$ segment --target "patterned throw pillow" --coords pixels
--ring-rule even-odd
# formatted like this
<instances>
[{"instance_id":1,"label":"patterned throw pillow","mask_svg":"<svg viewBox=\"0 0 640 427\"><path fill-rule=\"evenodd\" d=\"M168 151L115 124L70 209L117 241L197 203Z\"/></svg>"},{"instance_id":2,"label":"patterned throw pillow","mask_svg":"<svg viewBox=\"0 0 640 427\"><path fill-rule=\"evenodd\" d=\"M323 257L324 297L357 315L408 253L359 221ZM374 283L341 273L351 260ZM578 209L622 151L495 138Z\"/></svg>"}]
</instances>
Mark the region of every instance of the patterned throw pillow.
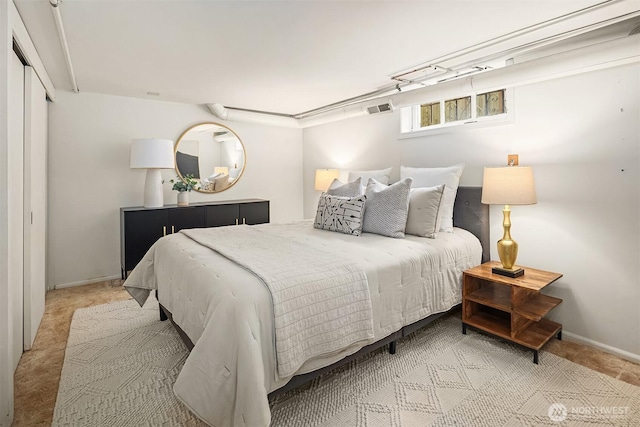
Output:
<instances>
[{"instance_id":1,"label":"patterned throw pillow","mask_svg":"<svg viewBox=\"0 0 640 427\"><path fill-rule=\"evenodd\" d=\"M316 217L314 223L315 228L344 233L358 236L362 233L363 220L362 222L365 206L366 196L362 195L353 198L334 196L324 193L320 196Z\"/></svg>"},{"instance_id":2,"label":"patterned throw pillow","mask_svg":"<svg viewBox=\"0 0 640 427\"><path fill-rule=\"evenodd\" d=\"M408 212L409 196L412 180L408 178L388 186L380 183L375 180L370 178L366 188L367 204L364 218L363 231L396 238L404 238Z\"/></svg>"},{"instance_id":3,"label":"patterned throw pillow","mask_svg":"<svg viewBox=\"0 0 640 427\"><path fill-rule=\"evenodd\" d=\"M362 194L361 189L361 178L357 178L355 181L348 183L344 184L340 181L338 179L334 179L326 193L330 195L345 197L354 197L358 196Z\"/></svg>"}]
</instances>

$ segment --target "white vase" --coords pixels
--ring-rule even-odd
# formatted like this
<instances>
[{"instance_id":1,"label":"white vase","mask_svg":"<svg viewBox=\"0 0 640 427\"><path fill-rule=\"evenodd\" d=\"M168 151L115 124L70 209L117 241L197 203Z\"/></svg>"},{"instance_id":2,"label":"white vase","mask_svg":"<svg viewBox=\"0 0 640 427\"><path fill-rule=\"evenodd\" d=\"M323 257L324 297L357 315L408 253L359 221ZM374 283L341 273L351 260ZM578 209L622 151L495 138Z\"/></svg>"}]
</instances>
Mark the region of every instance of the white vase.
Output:
<instances>
[{"instance_id":1,"label":"white vase","mask_svg":"<svg viewBox=\"0 0 640 427\"><path fill-rule=\"evenodd\" d=\"M186 206L189 204L188 199L188 192L186 191L182 191L184 192L178 192L177 199L177 205L180 206Z\"/></svg>"}]
</instances>

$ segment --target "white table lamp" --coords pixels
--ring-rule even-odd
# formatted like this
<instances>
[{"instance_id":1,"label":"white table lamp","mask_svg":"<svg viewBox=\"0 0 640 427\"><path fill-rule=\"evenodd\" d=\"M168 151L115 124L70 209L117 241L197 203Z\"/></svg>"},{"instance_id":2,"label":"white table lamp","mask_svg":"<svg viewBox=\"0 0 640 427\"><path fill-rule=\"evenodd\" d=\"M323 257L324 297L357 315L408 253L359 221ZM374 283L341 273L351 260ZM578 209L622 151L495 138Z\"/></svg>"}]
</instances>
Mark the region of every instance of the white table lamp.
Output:
<instances>
[{"instance_id":1,"label":"white table lamp","mask_svg":"<svg viewBox=\"0 0 640 427\"><path fill-rule=\"evenodd\" d=\"M173 145L173 141L164 139L144 138L132 139L130 163L130 168L145 168L147 171L145 182L144 201L144 208L163 207L163 195L162 178L160 169L171 169L175 168Z\"/></svg>"},{"instance_id":2,"label":"white table lamp","mask_svg":"<svg viewBox=\"0 0 640 427\"><path fill-rule=\"evenodd\" d=\"M511 227L510 214L510 205L528 205L537 203L532 167L512 166L504 167L485 167L484 171L481 203L504 205L503 214L503 224L504 234L502 239L498 241L497 248L498 254L502 264L502 268L492 268L494 273L512 277L517 277L524 274L524 270L515 265L518 252L518 243L511 238L510 231Z\"/></svg>"},{"instance_id":3,"label":"white table lamp","mask_svg":"<svg viewBox=\"0 0 640 427\"><path fill-rule=\"evenodd\" d=\"M218 167L214 167L214 174L218 174L227 175L229 174L229 168L225 166L216 166Z\"/></svg>"},{"instance_id":4,"label":"white table lamp","mask_svg":"<svg viewBox=\"0 0 640 427\"><path fill-rule=\"evenodd\" d=\"M315 173L315 178L314 189L317 191L327 191L334 179L339 178L339 169L317 169Z\"/></svg>"}]
</instances>

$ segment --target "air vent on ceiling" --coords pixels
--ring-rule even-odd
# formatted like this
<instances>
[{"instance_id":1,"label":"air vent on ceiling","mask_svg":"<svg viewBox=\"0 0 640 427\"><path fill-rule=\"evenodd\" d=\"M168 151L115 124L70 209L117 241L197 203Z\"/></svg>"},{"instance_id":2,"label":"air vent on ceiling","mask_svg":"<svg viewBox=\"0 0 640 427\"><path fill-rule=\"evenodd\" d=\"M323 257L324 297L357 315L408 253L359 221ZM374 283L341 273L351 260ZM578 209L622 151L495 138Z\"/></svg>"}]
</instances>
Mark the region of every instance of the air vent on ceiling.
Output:
<instances>
[{"instance_id":1,"label":"air vent on ceiling","mask_svg":"<svg viewBox=\"0 0 640 427\"><path fill-rule=\"evenodd\" d=\"M375 114L393 111L393 107L392 103L390 101L381 104L365 106L363 109L369 114Z\"/></svg>"}]
</instances>

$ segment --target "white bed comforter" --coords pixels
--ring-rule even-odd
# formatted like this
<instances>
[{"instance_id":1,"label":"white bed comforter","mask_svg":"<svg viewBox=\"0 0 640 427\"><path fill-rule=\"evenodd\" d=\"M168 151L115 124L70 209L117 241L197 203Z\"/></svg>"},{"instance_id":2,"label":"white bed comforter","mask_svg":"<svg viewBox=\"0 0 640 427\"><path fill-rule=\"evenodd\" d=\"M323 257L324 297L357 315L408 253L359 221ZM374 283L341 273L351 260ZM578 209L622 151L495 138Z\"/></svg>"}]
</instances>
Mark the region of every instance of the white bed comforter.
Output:
<instances>
[{"instance_id":1,"label":"white bed comforter","mask_svg":"<svg viewBox=\"0 0 640 427\"><path fill-rule=\"evenodd\" d=\"M185 230L181 231L195 241L217 252L258 275L269 289L272 298L276 356L279 377L293 376L306 361L324 355L334 353L354 344L369 344L373 338L373 329L371 303L365 273L356 262L325 250L320 250L306 242L263 231L262 227L241 226Z\"/></svg>"},{"instance_id":2,"label":"white bed comforter","mask_svg":"<svg viewBox=\"0 0 640 427\"><path fill-rule=\"evenodd\" d=\"M149 290L158 289L160 302L172 312L174 320L187 334L195 344L174 386L175 395L201 418L212 426L266 426L271 422L267 394L285 384L291 377L278 375L273 334L274 328L271 295L258 276L181 233L177 233L159 240L132 272L124 286L140 301ZM275 234L299 242L306 242L318 249L333 253L357 263L366 273L373 314L374 340L381 339L405 326L434 313L445 311L461 301L461 271L481 263L481 243L470 233L456 228L454 233L439 233L437 240L409 236L405 239L394 239L366 233L359 237L314 229L310 220L291 224L267 224L255 227L265 233ZM360 349L366 343L359 343L335 352L307 360L295 374L308 372L330 364Z\"/></svg>"}]
</instances>

